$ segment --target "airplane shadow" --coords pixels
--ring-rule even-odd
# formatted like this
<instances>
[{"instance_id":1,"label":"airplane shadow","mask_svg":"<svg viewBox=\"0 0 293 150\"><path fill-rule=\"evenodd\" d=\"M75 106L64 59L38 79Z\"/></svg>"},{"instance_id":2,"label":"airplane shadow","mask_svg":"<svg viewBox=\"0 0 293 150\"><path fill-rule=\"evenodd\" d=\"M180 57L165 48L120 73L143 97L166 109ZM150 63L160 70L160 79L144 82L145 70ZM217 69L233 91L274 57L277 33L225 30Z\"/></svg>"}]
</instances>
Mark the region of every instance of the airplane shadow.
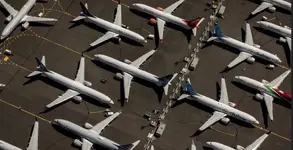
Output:
<instances>
[{"instance_id":1,"label":"airplane shadow","mask_svg":"<svg viewBox=\"0 0 293 150\"><path fill-rule=\"evenodd\" d=\"M206 146L201 147L205 150L212 150L214 149Z\"/></svg>"},{"instance_id":2,"label":"airplane shadow","mask_svg":"<svg viewBox=\"0 0 293 150\"><path fill-rule=\"evenodd\" d=\"M143 85L149 88L151 88L156 92L159 102L160 104L163 96L163 88L159 87L156 85L152 83L145 80L143 80L135 77L134 76L133 81ZM121 73L121 71L113 67L96 60L93 60L92 62L99 67L115 74L117 73ZM122 90L119 90L123 93L119 95L121 96L120 102L121 100L121 106L124 106L124 102L126 101L124 98L124 94L123 79L119 81L121 82L120 86ZM115 79L115 75L113 75L113 79L118 80L116 79ZM131 93L131 90L130 91Z\"/></svg>"}]
</instances>

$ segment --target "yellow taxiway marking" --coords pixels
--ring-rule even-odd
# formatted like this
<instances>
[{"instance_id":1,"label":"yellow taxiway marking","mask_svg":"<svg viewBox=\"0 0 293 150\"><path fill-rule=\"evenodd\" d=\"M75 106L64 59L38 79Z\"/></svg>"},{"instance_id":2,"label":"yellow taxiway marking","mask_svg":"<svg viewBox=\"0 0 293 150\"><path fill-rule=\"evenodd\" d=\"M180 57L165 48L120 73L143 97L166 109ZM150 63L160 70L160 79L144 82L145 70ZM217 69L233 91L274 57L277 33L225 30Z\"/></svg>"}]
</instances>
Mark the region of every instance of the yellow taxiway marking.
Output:
<instances>
[{"instance_id":1,"label":"yellow taxiway marking","mask_svg":"<svg viewBox=\"0 0 293 150\"><path fill-rule=\"evenodd\" d=\"M103 110L99 111L89 112L89 114L97 114L105 112L107 110Z\"/></svg>"},{"instance_id":2,"label":"yellow taxiway marking","mask_svg":"<svg viewBox=\"0 0 293 150\"><path fill-rule=\"evenodd\" d=\"M217 129L211 126L210 127L211 129L220 133L230 136L236 136L236 134L227 133L223 131Z\"/></svg>"},{"instance_id":3,"label":"yellow taxiway marking","mask_svg":"<svg viewBox=\"0 0 293 150\"><path fill-rule=\"evenodd\" d=\"M37 115L33 113L21 108L21 107L15 105L5 101L1 99L0 98L0 102L1 102L7 105L17 109L25 113L35 117L49 123L50 125L51 121Z\"/></svg>"},{"instance_id":4,"label":"yellow taxiway marking","mask_svg":"<svg viewBox=\"0 0 293 150\"><path fill-rule=\"evenodd\" d=\"M121 3L121 5L126 7L129 8L130 8L130 6L125 4ZM118 1L114 0L112 0L113 2L118 3Z\"/></svg>"},{"instance_id":5,"label":"yellow taxiway marking","mask_svg":"<svg viewBox=\"0 0 293 150\"><path fill-rule=\"evenodd\" d=\"M291 142L291 139L288 138L280 135L276 133L272 132L271 133L271 134L276 136L280 138ZM270 131L266 129L256 125L253 126L255 127L266 132L268 132Z\"/></svg>"},{"instance_id":6,"label":"yellow taxiway marking","mask_svg":"<svg viewBox=\"0 0 293 150\"><path fill-rule=\"evenodd\" d=\"M5 56L4 61L6 61L10 58L8 56Z\"/></svg>"},{"instance_id":7,"label":"yellow taxiway marking","mask_svg":"<svg viewBox=\"0 0 293 150\"><path fill-rule=\"evenodd\" d=\"M81 53L68 47L58 43L46 38L41 36L36 36L46 41L54 44L65 49L75 53L81 55ZM87 55L83 55L86 57L92 60L94 59L94 58Z\"/></svg>"}]
</instances>

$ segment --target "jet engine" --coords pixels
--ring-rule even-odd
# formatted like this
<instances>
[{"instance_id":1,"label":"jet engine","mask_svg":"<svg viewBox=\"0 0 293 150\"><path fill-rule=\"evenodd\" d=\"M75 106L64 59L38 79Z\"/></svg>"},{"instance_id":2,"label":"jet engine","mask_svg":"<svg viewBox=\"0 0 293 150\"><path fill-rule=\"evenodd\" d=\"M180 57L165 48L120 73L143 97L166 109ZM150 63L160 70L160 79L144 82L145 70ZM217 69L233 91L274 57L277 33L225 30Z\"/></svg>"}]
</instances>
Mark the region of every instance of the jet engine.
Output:
<instances>
[{"instance_id":1,"label":"jet engine","mask_svg":"<svg viewBox=\"0 0 293 150\"><path fill-rule=\"evenodd\" d=\"M275 7L269 7L268 10L273 13L276 9Z\"/></svg>"},{"instance_id":2,"label":"jet engine","mask_svg":"<svg viewBox=\"0 0 293 150\"><path fill-rule=\"evenodd\" d=\"M282 43L286 43L286 39L282 37L280 37L278 41L278 42Z\"/></svg>"},{"instance_id":3,"label":"jet engine","mask_svg":"<svg viewBox=\"0 0 293 150\"><path fill-rule=\"evenodd\" d=\"M157 7L157 10L163 11L164 9L160 7Z\"/></svg>"},{"instance_id":4,"label":"jet engine","mask_svg":"<svg viewBox=\"0 0 293 150\"><path fill-rule=\"evenodd\" d=\"M82 142L80 140L76 139L73 141L73 145L75 146L80 147L82 146Z\"/></svg>"},{"instance_id":5,"label":"jet engine","mask_svg":"<svg viewBox=\"0 0 293 150\"><path fill-rule=\"evenodd\" d=\"M92 86L92 83L88 81L84 81L83 84L89 87Z\"/></svg>"},{"instance_id":6,"label":"jet engine","mask_svg":"<svg viewBox=\"0 0 293 150\"><path fill-rule=\"evenodd\" d=\"M25 29L27 29L29 27L29 23L27 22L26 22L22 24L22 28Z\"/></svg>"},{"instance_id":7,"label":"jet engine","mask_svg":"<svg viewBox=\"0 0 293 150\"><path fill-rule=\"evenodd\" d=\"M228 118L223 118L222 117L221 122L227 125L230 121L230 119Z\"/></svg>"},{"instance_id":8,"label":"jet engine","mask_svg":"<svg viewBox=\"0 0 293 150\"><path fill-rule=\"evenodd\" d=\"M121 38L117 36L117 37L112 38L115 40L115 42L119 44L121 40Z\"/></svg>"},{"instance_id":9,"label":"jet engine","mask_svg":"<svg viewBox=\"0 0 293 150\"><path fill-rule=\"evenodd\" d=\"M85 123L84 126L84 128L89 129L91 129L93 126L89 123Z\"/></svg>"},{"instance_id":10,"label":"jet engine","mask_svg":"<svg viewBox=\"0 0 293 150\"><path fill-rule=\"evenodd\" d=\"M264 97L262 97L264 96L258 93L255 95L255 98L258 100L263 100Z\"/></svg>"},{"instance_id":11,"label":"jet engine","mask_svg":"<svg viewBox=\"0 0 293 150\"><path fill-rule=\"evenodd\" d=\"M157 24L157 20L153 18L152 17L149 21L149 23L154 25Z\"/></svg>"},{"instance_id":12,"label":"jet engine","mask_svg":"<svg viewBox=\"0 0 293 150\"><path fill-rule=\"evenodd\" d=\"M227 104L231 107L236 108L237 106L235 103L231 102L230 102Z\"/></svg>"},{"instance_id":13,"label":"jet engine","mask_svg":"<svg viewBox=\"0 0 293 150\"><path fill-rule=\"evenodd\" d=\"M269 83L267 80L263 79L262 78L262 83L266 84Z\"/></svg>"},{"instance_id":14,"label":"jet engine","mask_svg":"<svg viewBox=\"0 0 293 150\"><path fill-rule=\"evenodd\" d=\"M116 73L115 78L115 79L120 80L124 79L123 78L123 75L120 73Z\"/></svg>"},{"instance_id":15,"label":"jet engine","mask_svg":"<svg viewBox=\"0 0 293 150\"><path fill-rule=\"evenodd\" d=\"M249 57L248 59L247 57L247 62L251 63L252 64L255 60L255 58L253 57Z\"/></svg>"},{"instance_id":16,"label":"jet engine","mask_svg":"<svg viewBox=\"0 0 293 150\"><path fill-rule=\"evenodd\" d=\"M123 61L127 64L131 64L133 62L131 61L127 59L126 59Z\"/></svg>"},{"instance_id":17,"label":"jet engine","mask_svg":"<svg viewBox=\"0 0 293 150\"><path fill-rule=\"evenodd\" d=\"M254 47L259 48L260 48L260 45L257 44L253 44Z\"/></svg>"},{"instance_id":18,"label":"jet engine","mask_svg":"<svg viewBox=\"0 0 293 150\"><path fill-rule=\"evenodd\" d=\"M12 15L8 15L10 16L6 17L6 21L9 22L12 20Z\"/></svg>"},{"instance_id":19,"label":"jet engine","mask_svg":"<svg viewBox=\"0 0 293 150\"><path fill-rule=\"evenodd\" d=\"M80 103L82 102L82 97L80 96L74 96L72 99L75 101L73 102Z\"/></svg>"},{"instance_id":20,"label":"jet engine","mask_svg":"<svg viewBox=\"0 0 293 150\"><path fill-rule=\"evenodd\" d=\"M245 150L245 148L239 145L237 145L236 148L236 150Z\"/></svg>"},{"instance_id":21,"label":"jet engine","mask_svg":"<svg viewBox=\"0 0 293 150\"><path fill-rule=\"evenodd\" d=\"M129 26L122 24L121 25L122 27L128 29L129 29Z\"/></svg>"}]
</instances>

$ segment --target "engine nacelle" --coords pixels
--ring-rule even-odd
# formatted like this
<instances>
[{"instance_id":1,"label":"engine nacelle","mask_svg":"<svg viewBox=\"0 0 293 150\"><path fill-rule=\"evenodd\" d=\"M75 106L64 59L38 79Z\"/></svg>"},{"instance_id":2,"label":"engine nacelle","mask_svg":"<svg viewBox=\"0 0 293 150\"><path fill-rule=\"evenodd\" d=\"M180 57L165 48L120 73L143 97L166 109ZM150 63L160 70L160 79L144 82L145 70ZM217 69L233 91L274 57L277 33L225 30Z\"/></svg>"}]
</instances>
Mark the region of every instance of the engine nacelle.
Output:
<instances>
[{"instance_id":1,"label":"engine nacelle","mask_svg":"<svg viewBox=\"0 0 293 150\"><path fill-rule=\"evenodd\" d=\"M157 10L163 11L164 9L160 7L157 7Z\"/></svg>"},{"instance_id":2,"label":"engine nacelle","mask_svg":"<svg viewBox=\"0 0 293 150\"><path fill-rule=\"evenodd\" d=\"M84 81L83 84L89 87L92 86L92 83L88 81Z\"/></svg>"},{"instance_id":3,"label":"engine nacelle","mask_svg":"<svg viewBox=\"0 0 293 150\"><path fill-rule=\"evenodd\" d=\"M278 42L282 43L286 43L287 42L285 38L281 37L280 37L278 41Z\"/></svg>"},{"instance_id":4,"label":"engine nacelle","mask_svg":"<svg viewBox=\"0 0 293 150\"><path fill-rule=\"evenodd\" d=\"M85 123L84 126L84 128L88 129L92 129L93 126L89 123Z\"/></svg>"},{"instance_id":5,"label":"engine nacelle","mask_svg":"<svg viewBox=\"0 0 293 150\"><path fill-rule=\"evenodd\" d=\"M10 16L6 17L6 21L9 22L12 20L12 15L8 15Z\"/></svg>"},{"instance_id":6,"label":"engine nacelle","mask_svg":"<svg viewBox=\"0 0 293 150\"><path fill-rule=\"evenodd\" d=\"M82 146L82 142L80 140L76 139L73 141L73 145L75 146L80 147Z\"/></svg>"},{"instance_id":7,"label":"engine nacelle","mask_svg":"<svg viewBox=\"0 0 293 150\"><path fill-rule=\"evenodd\" d=\"M251 63L252 64L255 60L255 58L253 57L249 57L248 59L247 57L247 62Z\"/></svg>"},{"instance_id":8,"label":"engine nacelle","mask_svg":"<svg viewBox=\"0 0 293 150\"><path fill-rule=\"evenodd\" d=\"M253 44L254 47L259 48L260 48L260 45L257 44Z\"/></svg>"},{"instance_id":9,"label":"engine nacelle","mask_svg":"<svg viewBox=\"0 0 293 150\"><path fill-rule=\"evenodd\" d=\"M255 98L258 100L263 100L264 97L262 97L264 96L258 93L255 95Z\"/></svg>"},{"instance_id":10,"label":"engine nacelle","mask_svg":"<svg viewBox=\"0 0 293 150\"><path fill-rule=\"evenodd\" d=\"M152 17L149 21L149 23L154 25L157 24L157 20L153 18Z\"/></svg>"},{"instance_id":11,"label":"engine nacelle","mask_svg":"<svg viewBox=\"0 0 293 150\"><path fill-rule=\"evenodd\" d=\"M80 96L74 96L72 99L75 101L73 102L80 103L82 102L82 97Z\"/></svg>"},{"instance_id":12,"label":"engine nacelle","mask_svg":"<svg viewBox=\"0 0 293 150\"><path fill-rule=\"evenodd\" d=\"M115 79L120 80L124 79L123 78L123 75L120 73L116 73L115 78Z\"/></svg>"},{"instance_id":13,"label":"engine nacelle","mask_svg":"<svg viewBox=\"0 0 293 150\"><path fill-rule=\"evenodd\" d=\"M222 117L221 122L227 125L230 121L230 119L228 118L223 118Z\"/></svg>"},{"instance_id":14,"label":"engine nacelle","mask_svg":"<svg viewBox=\"0 0 293 150\"><path fill-rule=\"evenodd\" d=\"M131 64L133 62L127 59L125 59L124 62L128 64Z\"/></svg>"},{"instance_id":15,"label":"engine nacelle","mask_svg":"<svg viewBox=\"0 0 293 150\"><path fill-rule=\"evenodd\" d=\"M277 9L274 7L270 7L267 9L271 12L273 12Z\"/></svg>"},{"instance_id":16,"label":"engine nacelle","mask_svg":"<svg viewBox=\"0 0 293 150\"><path fill-rule=\"evenodd\" d=\"M116 43L120 43L121 39L120 37L116 37L112 38L114 39Z\"/></svg>"},{"instance_id":17,"label":"engine nacelle","mask_svg":"<svg viewBox=\"0 0 293 150\"><path fill-rule=\"evenodd\" d=\"M27 29L29 27L29 23L27 22L26 22L22 24L22 28L25 29Z\"/></svg>"},{"instance_id":18,"label":"engine nacelle","mask_svg":"<svg viewBox=\"0 0 293 150\"><path fill-rule=\"evenodd\" d=\"M236 150L245 150L245 148L239 145L237 145L236 148Z\"/></svg>"},{"instance_id":19,"label":"engine nacelle","mask_svg":"<svg viewBox=\"0 0 293 150\"><path fill-rule=\"evenodd\" d=\"M267 84L269 83L267 80L263 79L262 78L262 83Z\"/></svg>"},{"instance_id":20,"label":"engine nacelle","mask_svg":"<svg viewBox=\"0 0 293 150\"><path fill-rule=\"evenodd\" d=\"M232 102L228 102L228 105L231 107L236 108L238 106L236 104Z\"/></svg>"}]
</instances>

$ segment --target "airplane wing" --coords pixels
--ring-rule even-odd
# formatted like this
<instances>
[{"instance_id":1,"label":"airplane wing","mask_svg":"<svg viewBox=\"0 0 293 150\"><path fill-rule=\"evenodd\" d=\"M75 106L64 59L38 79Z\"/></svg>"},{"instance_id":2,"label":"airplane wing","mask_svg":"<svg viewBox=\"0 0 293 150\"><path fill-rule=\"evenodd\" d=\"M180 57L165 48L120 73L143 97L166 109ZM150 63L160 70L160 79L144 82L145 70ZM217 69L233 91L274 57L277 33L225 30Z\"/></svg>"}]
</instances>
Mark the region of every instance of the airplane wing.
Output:
<instances>
[{"instance_id":1,"label":"airplane wing","mask_svg":"<svg viewBox=\"0 0 293 150\"><path fill-rule=\"evenodd\" d=\"M226 114L216 111L215 111L211 117L198 129L201 131L202 131L209 127L221 119L227 116Z\"/></svg>"},{"instance_id":2,"label":"airplane wing","mask_svg":"<svg viewBox=\"0 0 293 150\"><path fill-rule=\"evenodd\" d=\"M273 102L274 98L272 96L265 93L263 93L264 99L268 113L270 120L273 120Z\"/></svg>"},{"instance_id":3,"label":"airplane wing","mask_svg":"<svg viewBox=\"0 0 293 150\"><path fill-rule=\"evenodd\" d=\"M39 122L37 121L35 121L31 137L30 138L29 144L27 148L27 150L38 150L38 143L39 127Z\"/></svg>"},{"instance_id":4,"label":"airplane wing","mask_svg":"<svg viewBox=\"0 0 293 150\"><path fill-rule=\"evenodd\" d=\"M246 30L245 43L250 45L253 46L254 44L252 35L251 31L250 24L246 23L246 28L245 32Z\"/></svg>"},{"instance_id":5,"label":"airplane wing","mask_svg":"<svg viewBox=\"0 0 293 150\"><path fill-rule=\"evenodd\" d=\"M121 8L121 4L118 4L116 13L114 21L114 24L121 26L122 22L122 15Z\"/></svg>"},{"instance_id":6,"label":"airplane wing","mask_svg":"<svg viewBox=\"0 0 293 150\"><path fill-rule=\"evenodd\" d=\"M115 113L102 121L97 124L91 129L89 130L96 132L98 134L100 134L104 129L106 127L115 119L121 114L121 112L117 112Z\"/></svg>"},{"instance_id":7,"label":"airplane wing","mask_svg":"<svg viewBox=\"0 0 293 150\"><path fill-rule=\"evenodd\" d=\"M268 136L268 133L267 133L263 135L253 142L252 144L245 148L245 150L256 150L258 147L259 149L259 147Z\"/></svg>"},{"instance_id":8,"label":"airplane wing","mask_svg":"<svg viewBox=\"0 0 293 150\"><path fill-rule=\"evenodd\" d=\"M219 102L223 103L227 105L228 105L229 100L228 95L226 84L225 79L223 78L221 78L221 93Z\"/></svg>"},{"instance_id":9,"label":"airplane wing","mask_svg":"<svg viewBox=\"0 0 293 150\"><path fill-rule=\"evenodd\" d=\"M83 57L82 56L79 64L79 68L76 76L75 81L82 83L84 82L85 78L85 58Z\"/></svg>"},{"instance_id":10,"label":"airplane wing","mask_svg":"<svg viewBox=\"0 0 293 150\"><path fill-rule=\"evenodd\" d=\"M45 106L48 108L50 108L61 103L66 101L75 96L80 95L78 94L81 94L76 91L69 89L63 94L63 95L59 97L55 100L49 104Z\"/></svg>"},{"instance_id":11,"label":"airplane wing","mask_svg":"<svg viewBox=\"0 0 293 150\"><path fill-rule=\"evenodd\" d=\"M178 1L164 9L163 11L167 13L171 13L185 1L186 0L180 0Z\"/></svg>"},{"instance_id":12,"label":"airplane wing","mask_svg":"<svg viewBox=\"0 0 293 150\"><path fill-rule=\"evenodd\" d=\"M133 78L133 76L125 72L123 72L123 79L124 93L125 99L128 100L130 91L131 83L131 82Z\"/></svg>"},{"instance_id":13,"label":"airplane wing","mask_svg":"<svg viewBox=\"0 0 293 150\"><path fill-rule=\"evenodd\" d=\"M285 38L286 40L290 51L291 53L291 37L287 37Z\"/></svg>"},{"instance_id":14,"label":"airplane wing","mask_svg":"<svg viewBox=\"0 0 293 150\"><path fill-rule=\"evenodd\" d=\"M256 8L252 13L251 11L251 15L254 15L264 10L265 9L270 7L273 6L271 3L266 2L262 2L260 6Z\"/></svg>"},{"instance_id":15,"label":"airplane wing","mask_svg":"<svg viewBox=\"0 0 293 150\"><path fill-rule=\"evenodd\" d=\"M226 67L231 68L242 62L253 55L250 54L245 52L239 52L241 53L237 56L239 57L237 57Z\"/></svg>"},{"instance_id":16,"label":"airplane wing","mask_svg":"<svg viewBox=\"0 0 293 150\"><path fill-rule=\"evenodd\" d=\"M163 20L159 18L157 18L157 26L159 38L161 41L163 38L163 36L165 24L166 22Z\"/></svg>"},{"instance_id":17,"label":"airplane wing","mask_svg":"<svg viewBox=\"0 0 293 150\"><path fill-rule=\"evenodd\" d=\"M107 33L89 45L92 47L97 45L114 37L116 37L120 35L115 33L114 33L110 31L107 32Z\"/></svg>"},{"instance_id":18,"label":"airplane wing","mask_svg":"<svg viewBox=\"0 0 293 150\"><path fill-rule=\"evenodd\" d=\"M149 57L153 55L154 52L156 52L156 50L152 50L148 52L135 60L131 63L131 65L137 67L135 68L139 68L141 64L145 62Z\"/></svg>"},{"instance_id":19,"label":"airplane wing","mask_svg":"<svg viewBox=\"0 0 293 150\"><path fill-rule=\"evenodd\" d=\"M278 88L283 81L289 74L291 71L291 69L290 69L286 71L278 77L269 83L269 85L275 88Z\"/></svg>"},{"instance_id":20,"label":"airplane wing","mask_svg":"<svg viewBox=\"0 0 293 150\"><path fill-rule=\"evenodd\" d=\"M16 10L11 6L3 0L0 0L0 2L5 8L9 13L10 15L14 16L19 12Z\"/></svg>"},{"instance_id":21,"label":"airplane wing","mask_svg":"<svg viewBox=\"0 0 293 150\"><path fill-rule=\"evenodd\" d=\"M86 139L84 138L82 138L82 145L81 150L91 150L91 149L93 145L93 143L92 143Z\"/></svg>"},{"instance_id":22,"label":"airplane wing","mask_svg":"<svg viewBox=\"0 0 293 150\"><path fill-rule=\"evenodd\" d=\"M57 19L53 18L46 18L40 17L30 16L26 15L21 21L22 22L50 22L57 21Z\"/></svg>"}]
</instances>

